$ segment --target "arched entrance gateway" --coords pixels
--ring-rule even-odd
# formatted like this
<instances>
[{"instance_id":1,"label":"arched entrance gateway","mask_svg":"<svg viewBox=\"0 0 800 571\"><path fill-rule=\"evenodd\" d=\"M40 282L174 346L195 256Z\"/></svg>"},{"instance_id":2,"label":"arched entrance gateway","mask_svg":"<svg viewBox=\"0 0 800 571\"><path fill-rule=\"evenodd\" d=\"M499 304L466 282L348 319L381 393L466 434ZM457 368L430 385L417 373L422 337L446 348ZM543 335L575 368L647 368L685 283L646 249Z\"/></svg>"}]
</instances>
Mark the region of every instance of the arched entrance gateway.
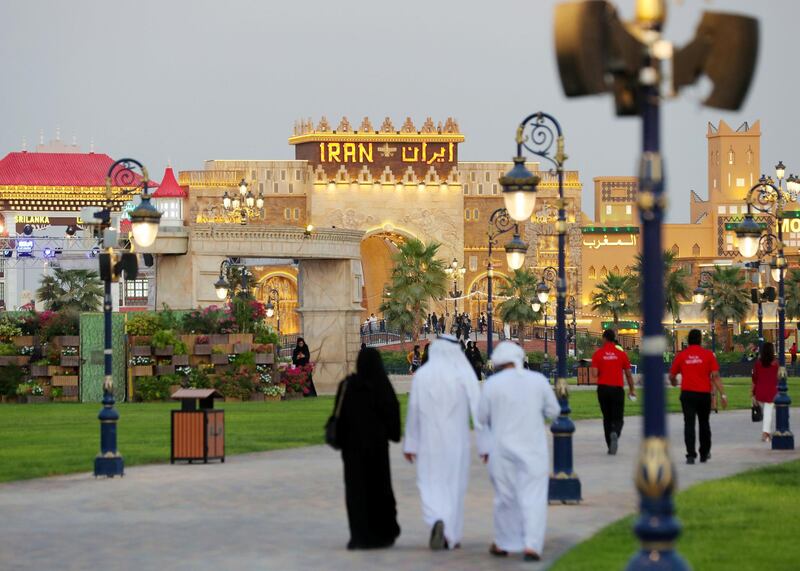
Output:
<instances>
[{"instance_id":1,"label":"arched entrance gateway","mask_svg":"<svg viewBox=\"0 0 800 571\"><path fill-rule=\"evenodd\" d=\"M380 316L380 306L384 300L384 288L391 283L391 277L393 266L393 255L398 251L398 247L412 236L405 233L399 232L388 227L367 233L361 244L361 263L364 277L362 306L364 307L364 317L374 314Z\"/></svg>"},{"instance_id":2,"label":"arched entrance gateway","mask_svg":"<svg viewBox=\"0 0 800 571\"><path fill-rule=\"evenodd\" d=\"M296 270L290 267L278 269L264 268L255 268L256 279L255 296L263 304L272 303L275 313L266 321L282 335L292 335L300 332L299 317L297 313L298 293Z\"/></svg>"}]
</instances>

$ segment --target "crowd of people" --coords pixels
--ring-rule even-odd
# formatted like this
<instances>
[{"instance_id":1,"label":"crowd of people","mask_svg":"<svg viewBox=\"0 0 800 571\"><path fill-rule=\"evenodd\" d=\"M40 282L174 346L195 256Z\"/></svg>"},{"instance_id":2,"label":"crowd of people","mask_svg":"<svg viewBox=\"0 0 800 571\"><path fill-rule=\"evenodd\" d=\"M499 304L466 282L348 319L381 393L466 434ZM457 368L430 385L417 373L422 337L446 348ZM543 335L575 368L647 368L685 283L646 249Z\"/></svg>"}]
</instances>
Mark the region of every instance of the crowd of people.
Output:
<instances>
[{"instance_id":1,"label":"crowd of people","mask_svg":"<svg viewBox=\"0 0 800 571\"><path fill-rule=\"evenodd\" d=\"M560 415L561 407L546 377L527 368L524 350L510 340L499 343L492 354L493 369L483 384L484 362L477 345L444 333L421 349L418 345L408 354L409 371L413 374L402 446L405 459L415 465L424 521L430 530L429 547L434 550L458 549L463 536L464 509L471 455L470 426L475 430L478 456L486 464L494 492L494 538L487 551L497 557L521 552L526 561L539 561L544 545L547 511L549 462L546 423ZM350 532L349 550L391 547L400 533L391 481L388 443L401 441L400 406L378 350L362 346L355 373L340 384L336 396L345 480L345 492ZM667 375L673 387L680 383L687 464L708 462L711 457L710 415L713 394L719 394L723 408L728 404L715 353L701 347L702 332L690 330L687 347L675 356ZM597 380L597 398L603 419L604 436L609 455L616 455L624 423L625 383L631 400L638 398L629 358L617 343L614 330L604 331L602 345L594 353L590 365ZM773 344L764 342L752 373L752 398L763 410L762 438L767 441L771 435L778 371Z\"/></svg>"}]
</instances>

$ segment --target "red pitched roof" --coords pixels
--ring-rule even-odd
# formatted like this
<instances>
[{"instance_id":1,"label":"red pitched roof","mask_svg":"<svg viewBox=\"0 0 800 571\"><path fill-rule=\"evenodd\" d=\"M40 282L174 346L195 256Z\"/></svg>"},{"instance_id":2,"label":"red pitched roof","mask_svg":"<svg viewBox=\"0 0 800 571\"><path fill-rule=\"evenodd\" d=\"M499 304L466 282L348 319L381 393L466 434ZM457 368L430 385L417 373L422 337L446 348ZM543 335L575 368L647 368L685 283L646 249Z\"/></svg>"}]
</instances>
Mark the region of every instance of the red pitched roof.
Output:
<instances>
[{"instance_id":1,"label":"red pitched roof","mask_svg":"<svg viewBox=\"0 0 800 571\"><path fill-rule=\"evenodd\" d=\"M0 185L25 185L79 187L104 187L106 174L114 159L105 154L87 153L36 153L35 152L10 152L0 162Z\"/></svg>"},{"instance_id":2,"label":"red pitched roof","mask_svg":"<svg viewBox=\"0 0 800 571\"><path fill-rule=\"evenodd\" d=\"M169 198L173 197L184 198L188 197L188 187L183 187L179 185L174 175L173 169L168 166L165 171L163 178L157 190L151 195L155 198Z\"/></svg>"}]
</instances>

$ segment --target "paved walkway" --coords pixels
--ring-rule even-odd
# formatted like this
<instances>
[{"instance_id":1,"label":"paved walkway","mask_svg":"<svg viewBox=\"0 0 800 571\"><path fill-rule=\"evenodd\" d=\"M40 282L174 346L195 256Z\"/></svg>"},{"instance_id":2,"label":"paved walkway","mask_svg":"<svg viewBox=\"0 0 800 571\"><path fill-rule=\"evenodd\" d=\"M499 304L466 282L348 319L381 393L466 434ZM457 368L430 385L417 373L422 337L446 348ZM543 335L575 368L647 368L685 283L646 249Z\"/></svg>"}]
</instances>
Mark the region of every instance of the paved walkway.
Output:
<instances>
[{"instance_id":1,"label":"paved walkway","mask_svg":"<svg viewBox=\"0 0 800 571\"><path fill-rule=\"evenodd\" d=\"M130 468L123 479L97 480L84 474L0 485L0 570L64 571L94 569L179 571L241 570L446 570L543 569L563 552L607 524L638 509L631 477L641 419L628 417L617 457L606 455L600 421L579 421L575 441L575 464L583 484L584 502L578 506L555 505L550 508L544 563L529 565L516 558L500 561L485 552L492 537L491 488L484 465L474 461L466 509L465 537L461 551L433 553L426 549L428 531L422 523L413 467L402 461L399 446L392 445L393 476L402 533L394 549L368 552L348 552L344 547L348 538L340 461L337 453L323 446L229 457L225 464L193 465L156 465ZM713 457L710 463L690 466L678 462L678 484L682 488L702 480L718 478L750 468L800 458L800 452L773 452L759 440L759 427L749 421L749 410L712 415ZM672 414L669 421L675 459L682 458L680 418Z\"/></svg>"}]
</instances>

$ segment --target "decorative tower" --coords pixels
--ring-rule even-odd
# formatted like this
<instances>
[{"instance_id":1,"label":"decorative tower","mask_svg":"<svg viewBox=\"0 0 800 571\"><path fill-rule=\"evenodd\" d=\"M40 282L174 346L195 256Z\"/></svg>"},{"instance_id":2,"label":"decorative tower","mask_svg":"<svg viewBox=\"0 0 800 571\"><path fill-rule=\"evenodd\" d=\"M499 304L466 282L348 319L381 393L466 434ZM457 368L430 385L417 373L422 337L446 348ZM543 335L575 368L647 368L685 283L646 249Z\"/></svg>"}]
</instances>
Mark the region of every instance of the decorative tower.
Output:
<instances>
[{"instance_id":1,"label":"decorative tower","mask_svg":"<svg viewBox=\"0 0 800 571\"><path fill-rule=\"evenodd\" d=\"M153 201L154 205L162 214L160 225L166 227L179 227L184 225L184 203L188 196L188 187L183 187L179 185L176 179L172 168L168 166L165 171L163 178L158 188L153 194Z\"/></svg>"}]
</instances>

